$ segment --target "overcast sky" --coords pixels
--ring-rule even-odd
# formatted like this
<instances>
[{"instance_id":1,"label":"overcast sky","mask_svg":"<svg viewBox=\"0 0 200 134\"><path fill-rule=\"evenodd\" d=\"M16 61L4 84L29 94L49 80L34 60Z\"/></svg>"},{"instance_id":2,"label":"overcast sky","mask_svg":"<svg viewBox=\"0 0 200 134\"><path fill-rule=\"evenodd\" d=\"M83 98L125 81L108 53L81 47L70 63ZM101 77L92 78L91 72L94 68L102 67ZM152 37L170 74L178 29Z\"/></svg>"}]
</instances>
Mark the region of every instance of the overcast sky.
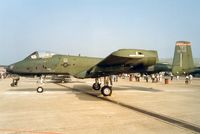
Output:
<instances>
[{"instance_id":1,"label":"overcast sky","mask_svg":"<svg viewBox=\"0 0 200 134\"><path fill-rule=\"evenodd\" d=\"M200 57L200 0L0 0L0 64L9 64L21 60L34 51L39 50L45 50L63 54L80 55L99 57L104 57L108 55L113 51L123 48L153 49L158 51L159 57L164 58L173 57L175 42L181 40L192 41L193 57Z\"/></svg>"}]
</instances>

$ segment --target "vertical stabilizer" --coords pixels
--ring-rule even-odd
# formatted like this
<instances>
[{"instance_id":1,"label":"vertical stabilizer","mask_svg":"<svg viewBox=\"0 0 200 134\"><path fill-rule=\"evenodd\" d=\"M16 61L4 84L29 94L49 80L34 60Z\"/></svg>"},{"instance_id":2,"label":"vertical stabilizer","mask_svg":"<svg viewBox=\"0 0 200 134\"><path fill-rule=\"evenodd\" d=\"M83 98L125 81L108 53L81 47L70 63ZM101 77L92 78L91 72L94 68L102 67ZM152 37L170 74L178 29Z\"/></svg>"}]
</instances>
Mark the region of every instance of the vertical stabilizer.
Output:
<instances>
[{"instance_id":1,"label":"vertical stabilizer","mask_svg":"<svg viewBox=\"0 0 200 134\"><path fill-rule=\"evenodd\" d=\"M172 73L178 75L186 73L191 69L194 68L194 64L193 59L191 47L191 42L185 41L177 41L176 43L174 55L172 67Z\"/></svg>"}]
</instances>

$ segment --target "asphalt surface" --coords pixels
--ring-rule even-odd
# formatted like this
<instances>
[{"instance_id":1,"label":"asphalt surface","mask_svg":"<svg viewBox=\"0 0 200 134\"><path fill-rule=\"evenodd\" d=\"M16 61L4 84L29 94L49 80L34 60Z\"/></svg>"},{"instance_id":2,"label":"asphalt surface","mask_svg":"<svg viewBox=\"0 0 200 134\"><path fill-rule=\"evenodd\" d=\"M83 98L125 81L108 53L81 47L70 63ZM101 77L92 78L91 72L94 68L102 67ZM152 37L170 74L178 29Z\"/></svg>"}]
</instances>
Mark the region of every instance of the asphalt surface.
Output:
<instances>
[{"instance_id":1,"label":"asphalt surface","mask_svg":"<svg viewBox=\"0 0 200 134\"><path fill-rule=\"evenodd\" d=\"M36 79L30 78L21 78L18 87L10 87L11 79L0 80L0 134L66 134L70 133L77 134L77 133L98 134L106 133L111 134L127 134L131 133L152 134L170 134L172 133L181 134L200 133L200 79L194 79L191 84L188 85L184 84L184 80L175 80L166 85L162 82L156 83L147 83L143 81L139 82L129 82L128 79L119 79L119 81L114 83L112 96L108 97L103 97L99 91L90 90L94 80L90 79L82 80L74 79L69 83L47 83L43 85L45 91L39 95L36 91L36 88L41 84L38 84Z\"/></svg>"}]
</instances>

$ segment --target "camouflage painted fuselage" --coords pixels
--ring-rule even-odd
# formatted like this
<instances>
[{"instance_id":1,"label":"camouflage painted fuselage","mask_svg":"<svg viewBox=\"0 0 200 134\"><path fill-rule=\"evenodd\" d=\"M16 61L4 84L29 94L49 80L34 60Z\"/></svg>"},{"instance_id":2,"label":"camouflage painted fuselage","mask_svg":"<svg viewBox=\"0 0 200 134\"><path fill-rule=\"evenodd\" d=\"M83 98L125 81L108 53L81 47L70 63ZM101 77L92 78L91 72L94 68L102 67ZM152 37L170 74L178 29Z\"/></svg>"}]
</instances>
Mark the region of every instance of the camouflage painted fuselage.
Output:
<instances>
[{"instance_id":1,"label":"camouflage painted fuselage","mask_svg":"<svg viewBox=\"0 0 200 134\"><path fill-rule=\"evenodd\" d=\"M111 75L115 74L124 73L143 72L147 71L149 66L155 65L158 59L156 51L151 50L129 49L121 49L112 53L107 57L103 59L102 58L84 57L80 56L58 55L49 55L45 57L40 57L38 53L36 52L35 52L23 60L14 64L10 65L7 70L8 72L21 75L35 75L58 74L64 74L73 75L74 77L81 78L92 78Z\"/></svg>"}]
</instances>

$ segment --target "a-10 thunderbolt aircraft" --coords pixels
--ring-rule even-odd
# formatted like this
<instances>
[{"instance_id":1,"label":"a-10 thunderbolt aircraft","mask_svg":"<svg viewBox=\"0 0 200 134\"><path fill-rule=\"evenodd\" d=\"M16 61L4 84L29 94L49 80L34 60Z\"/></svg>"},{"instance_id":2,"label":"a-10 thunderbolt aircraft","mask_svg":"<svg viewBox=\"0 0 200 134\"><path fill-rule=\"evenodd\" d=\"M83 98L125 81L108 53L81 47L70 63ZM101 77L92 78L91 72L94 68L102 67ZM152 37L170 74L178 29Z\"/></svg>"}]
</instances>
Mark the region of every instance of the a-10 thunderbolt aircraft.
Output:
<instances>
[{"instance_id":1,"label":"a-10 thunderbolt aircraft","mask_svg":"<svg viewBox=\"0 0 200 134\"><path fill-rule=\"evenodd\" d=\"M152 72L169 69L168 65L158 63L158 58L157 51L152 50L130 49L121 49L112 53L104 59L100 58L88 57L76 56L64 55L60 55L52 53L40 53L36 51L27 57L23 60L16 63L12 64L7 67L7 71L12 74L16 74L22 76L26 76L35 75L39 76L46 75L71 75L77 78L83 79L86 78L95 78L95 82L92 87L96 90L100 90L104 96L110 96L112 93L112 86L105 82L102 88L98 78L125 73L136 73L134 72L143 73ZM39 93L43 92L43 88L44 87L40 86L36 89ZM10 85L16 84L15 82Z\"/></svg>"}]
</instances>

